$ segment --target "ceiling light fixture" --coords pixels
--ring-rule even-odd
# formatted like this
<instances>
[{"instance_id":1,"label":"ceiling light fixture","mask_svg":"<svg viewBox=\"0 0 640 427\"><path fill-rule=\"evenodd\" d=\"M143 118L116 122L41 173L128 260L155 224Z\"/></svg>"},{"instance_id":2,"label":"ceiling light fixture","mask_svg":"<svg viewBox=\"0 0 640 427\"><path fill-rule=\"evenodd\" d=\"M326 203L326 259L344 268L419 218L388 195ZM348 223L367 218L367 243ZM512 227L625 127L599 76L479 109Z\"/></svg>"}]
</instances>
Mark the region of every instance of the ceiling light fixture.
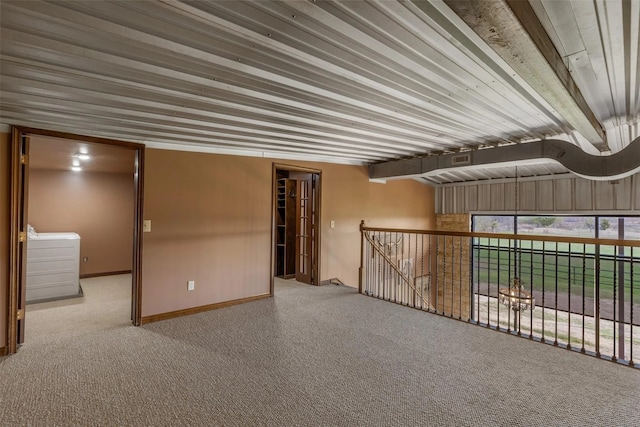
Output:
<instances>
[{"instance_id":1,"label":"ceiling light fixture","mask_svg":"<svg viewBox=\"0 0 640 427\"><path fill-rule=\"evenodd\" d=\"M74 157L80 160L88 160L92 157L90 155L82 153L78 154L77 153Z\"/></svg>"},{"instance_id":2,"label":"ceiling light fixture","mask_svg":"<svg viewBox=\"0 0 640 427\"><path fill-rule=\"evenodd\" d=\"M521 248L521 243L517 238L517 227L519 200L518 181L518 170L516 165L515 170L515 223L514 223L516 238L514 238L515 249L514 258L514 269L515 275L510 281L509 287L499 289L499 303L509 308L513 311L513 316L514 322L513 331L520 335L520 319L522 311L527 310L533 310L535 307L535 299L532 293L525 290L519 274L521 274L521 266L522 258L520 250Z\"/></svg>"},{"instance_id":3,"label":"ceiling light fixture","mask_svg":"<svg viewBox=\"0 0 640 427\"><path fill-rule=\"evenodd\" d=\"M70 169L73 170L71 171L78 172L82 171L82 168L78 166L74 166Z\"/></svg>"}]
</instances>

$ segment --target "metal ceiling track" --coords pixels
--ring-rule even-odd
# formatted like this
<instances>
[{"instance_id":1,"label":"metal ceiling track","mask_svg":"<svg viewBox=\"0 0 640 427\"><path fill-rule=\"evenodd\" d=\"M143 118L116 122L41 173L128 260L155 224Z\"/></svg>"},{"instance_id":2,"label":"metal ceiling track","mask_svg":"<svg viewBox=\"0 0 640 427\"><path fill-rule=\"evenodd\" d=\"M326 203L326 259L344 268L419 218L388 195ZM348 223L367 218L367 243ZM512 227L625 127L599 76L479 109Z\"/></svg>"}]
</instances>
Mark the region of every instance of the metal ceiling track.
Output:
<instances>
[{"instance_id":1,"label":"metal ceiling track","mask_svg":"<svg viewBox=\"0 0 640 427\"><path fill-rule=\"evenodd\" d=\"M626 148L612 155L605 155L601 156L588 154L572 143L565 141L552 139L485 149L446 155L407 159L374 164L369 166L370 179L393 179L426 176L436 174L448 169L475 169L539 161L545 159L555 161L561 164L573 173L586 179L603 181L621 179L636 173L640 171L640 137L632 141Z\"/></svg>"},{"instance_id":2,"label":"metal ceiling track","mask_svg":"<svg viewBox=\"0 0 640 427\"><path fill-rule=\"evenodd\" d=\"M528 1L518 0L445 0L446 4L537 92L576 130L600 151L609 151L604 129L587 103L562 59Z\"/></svg>"}]
</instances>

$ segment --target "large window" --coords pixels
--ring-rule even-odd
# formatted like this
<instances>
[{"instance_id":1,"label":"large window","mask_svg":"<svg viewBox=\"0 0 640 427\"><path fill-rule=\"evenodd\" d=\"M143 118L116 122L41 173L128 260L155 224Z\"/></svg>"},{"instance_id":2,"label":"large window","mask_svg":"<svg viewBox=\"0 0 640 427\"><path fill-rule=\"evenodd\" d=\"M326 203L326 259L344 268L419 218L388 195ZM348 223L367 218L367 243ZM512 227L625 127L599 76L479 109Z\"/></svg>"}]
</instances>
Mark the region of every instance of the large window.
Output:
<instances>
[{"instance_id":1,"label":"large window","mask_svg":"<svg viewBox=\"0 0 640 427\"><path fill-rule=\"evenodd\" d=\"M594 298L596 275L598 269L601 304L611 306L613 300L630 302L633 287L633 304L640 304L640 248L631 252L630 248L601 245L597 248L594 244L545 242L528 240L526 235L533 235L635 240L640 239L640 217L581 216L506 216L475 215L472 219L472 230L478 232L512 234L516 229L520 239L504 238L475 238L473 244L473 273L476 292L489 297L497 297L498 287L507 285L510 279L518 275L534 293L554 294L554 299L544 301L545 305L558 305L555 294L567 294L572 297ZM581 301L580 307L571 307L572 312L583 310ZM543 301L535 301L539 306ZM605 318L611 313L603 313Z\"/></svg>"}]
</instances>

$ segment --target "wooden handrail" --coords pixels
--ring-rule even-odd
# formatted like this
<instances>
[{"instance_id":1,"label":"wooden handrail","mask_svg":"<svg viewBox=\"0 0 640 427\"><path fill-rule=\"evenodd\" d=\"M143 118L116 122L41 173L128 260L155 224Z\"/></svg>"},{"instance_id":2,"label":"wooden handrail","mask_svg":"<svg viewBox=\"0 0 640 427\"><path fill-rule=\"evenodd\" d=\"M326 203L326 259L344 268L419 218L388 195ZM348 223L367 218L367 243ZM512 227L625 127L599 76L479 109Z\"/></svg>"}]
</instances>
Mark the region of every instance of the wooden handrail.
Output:
<instances>
[{"instance_id":1,"label":"wooden handrail","mask_svg":"<svg viewBox=\"0 0 640 427\"><path fill-rule=\"evenodd\" d=\"M483 232L470 232L431 230L404 229L388 228L380 228L361 226L361 231L401 233L420 234L427 235L446 236L487 238L496 239L524 240L548 242L588 244L598 245L621 246L640 247L640 240L630 240L608 239L561 236L545 236L522 234L489 233Z\"/></svg>"},{"instance_id":2,"label":"wooden handrail","mask_svg":"<svg viewBox=\"0 0 640 427\"><path fill-rule=\"evenodd\" d=\"M391 267L415 293L415 295L418 295L415 285L411 283L411 279L407 276L398 268L390 257L385 253L381 249L369 235L365 232L363 234L367 240L371 245L387 262ZM426 307L431 308L431 307L427 298L426 300L424 294L420 295L420 296Z\"/></svg>"}]
</instances>

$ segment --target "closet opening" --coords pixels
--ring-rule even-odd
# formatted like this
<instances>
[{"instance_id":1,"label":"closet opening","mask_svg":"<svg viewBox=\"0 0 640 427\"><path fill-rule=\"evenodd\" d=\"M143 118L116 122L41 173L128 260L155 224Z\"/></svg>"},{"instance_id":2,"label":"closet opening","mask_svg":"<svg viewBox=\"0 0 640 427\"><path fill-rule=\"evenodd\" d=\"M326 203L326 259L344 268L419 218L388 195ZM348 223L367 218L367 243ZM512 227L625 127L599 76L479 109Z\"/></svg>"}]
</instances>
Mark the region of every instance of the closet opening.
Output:
<instances>
[{"instance_id":1,"label":"closet opening","mask_svg":"<svg viewBox=\"0 0 640 427\"><path fill-rule=\"evenodd\" d=\"M294 279L299 282L311 285L319 285L320 257L320 210L321 178L322 172L318 170L285 165L274 164L273 168L272 213L273 222L272 235L272 269L271 294L273 295L273 278Z\"/></svg>"}]
</instances>

